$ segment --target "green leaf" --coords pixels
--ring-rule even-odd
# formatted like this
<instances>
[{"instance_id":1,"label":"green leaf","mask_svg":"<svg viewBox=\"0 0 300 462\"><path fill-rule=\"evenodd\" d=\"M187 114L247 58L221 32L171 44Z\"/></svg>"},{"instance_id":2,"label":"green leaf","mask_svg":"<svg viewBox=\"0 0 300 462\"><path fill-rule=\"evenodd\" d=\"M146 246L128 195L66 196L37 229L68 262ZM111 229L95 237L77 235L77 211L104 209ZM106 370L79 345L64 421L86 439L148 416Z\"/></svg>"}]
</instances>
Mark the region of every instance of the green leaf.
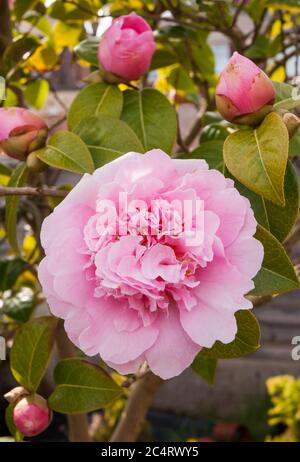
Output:
<instances>
[{"instance_id":1,"label":"green leaf","mask_svg":"<svg viewBox=\"0 0 300 462\"><path fill-rule=\"evenodd\" d=\"M29 10L33 9L36 3L37 5L38 1L39 0L15 0L13 7L15 16L16 14L16 18L19 22L21 20L23 15Z\"/></svg>"},{"instance_id":2,"label":"green leaf","mask_svg":"<svg viewBox=\"0 0 300 462\"><path fill-rule=\"evenodd\" d=\"M70 108L68 116L68 125L71 130L82 120L87 117L94 115L96 116L100 114L107 115L116 118L120 118L123 105L123 94L116 85L109 85L105 83L96 83L86 87L82 90L80 92L74 100Z\"/></svg>"},{"instance_id":3,"label":"green leaf","mask_svg":"<svg viewBox=\"0 0 300 462\"><path fill-rule=\"evenodd\" d=\"M69 358L59 362L55 368L54 375L56 386L48 401L51 408L55 411L63 413L72 414L83 413L93 411L108 405L122 394L122 389L101 369L97 366L83 360L75 358Z\"/></svg>"},{"instance_id":4,"label":"green leaf","mask_svg":"<svg viewBox=\"0 0 300 462\"><path fill-rule=\"evenodd\" d=\"M36 156L49 165L57 168L81 174L84 173L89 173L93 172L94 168L93 160L89 151L85 144L82 141L76 134L65 131L59 131L50 138L46 147L35 152Z\"/></svg>"},{"instance_id":5,"label":"green leaf","mask_svg":"<svg viewBox=\"0 0 300 462\"><path fill-rule=\"evenodd\" d=\"M104 115L100 115L96 116L92 116L82 120L75 128L75 132L83 141L89 149L94 161L95 167L99 167L128 152L133 151L143 153L144 149L142 145L133 130L123 121Z\"/></svg>"},{"instance_id":6,"label":"green leaf","mask_svg":"<svg viewBox=\"0 0 300 462\"><path fill-rule=\"evenodd\" d=\"M225 167L223 157L223 147L224 141L220 139L208 141L201 143L199 147L194 150L189 154L189 158L198 159L202 159L206 160L208 164L211 169L216 169L224 173ZM185 156L181 156L184 158Z\"/></svg>"},{"instance_id":7,"label":"green leaf","mask_svg":"<svg viewBox=\"0 0 300 462\"><path fill-rule=\"evenodd\" d=\"M196 357L193 362L192 365L192 369L199 375L207 382L213 385L215 376L217 364L217 360L216 358L212 358L206 357L200 352Z\"/></svg>"},{"instance_id":8,"label":"green leaf","mask_svg":"<svg viewBox=\"0 0 300 462\"><path fill-rule=\"evenodd\" d=\"M30 15L28 15L23 19L27 22L31 24L31 26L34 26L34 29L38 29L44 36L49 38L50 40L52 37L52 32L53 24L50 23L49 18L43 16L42 17L40 12L35 12L35 11Z\"/></svg>"},{"instance_id":9,"label":"green leaf","mask_svg":"<svg viewBox=\"0 0 300 462\"><path fill-rule=\"evenodd\" d=\"M250 201L257 221L261 225L268 230L280 241L284 241L295 224L299 211L299 188L297 175L290 161L288 161L285 177L284 192L286 203L285 208L276 205L253 192L237 181L235 181L235 186L243 196L247 197Z\"/></svg>"},{"instance_id":10,"label":"green leaf","mask_svg":"<svg viewBox=\"0 0 300 462\"><path fill-rule=\"evenodd\" d=\"M39 110L45 105L49 92L49 85L48 81L43 79L39 79L34 81L27 85L27 86L24 92L24 95L27 102L36 109Z\"/></svg>"},{"instance_id":11,"label":"green leaf","mask_svg":"<svg viewBox=\"0 0 300 462\"><path fill-rule=\"evenodd\" d=\"M7 407L5 411L5 419L6 425L9 431L14 438L16 442L20 442L22 441L24 437L22 433L18 431L14 423L13 416L13 412L15 405L11 403Z\"/></svg>"},{"instance_id":12,"label":"green leaf","mask_svg":"<svg viewBox=\"0 0 300 462\"><path fill-rule=\"evenodd\" d=\"M280 242L268 231L259 225L255 237L264 245L264 258L261 269L254 279L255 288L249 295L263 296L282 293L299 288L299 281L294 269L293 265Z\"/></svg>"},{"instance_id":13,"label":"green leaf","mask_svg":"<svg viewBox=\"0 0 300 462\"><path fill-rule=\"evenodd\" d=\"M32 392L36 391L42 379L48 364L54 342L55 332L57 321L54 317L40 317L28 322L22 326L16 334L11 353L11 370L14 377L23 387Z\"/></svg>"},{"instance_id":14,"label":"green leaf","mask_svg":"<svg viewBox=\"0 0 300 462\"><path fill-rule=\"evenodd\" d=\"M229 134L227 127L224 126L219 123L210 123L205 126L201 132L200 140L201 144L203 142L217 140L225 140ZM223 158L223 154L222 152L222 156Z\"/></svg>"},{"instance_id":15,"label":"green leaf","mask_svg":"<svg viewBox=\"0 0 300 462\"><path fill-rule=\"evenodd\" d=\"M28 287L23 287L16 292L3 296L2 301L2 313L6 315L15 321L23 323L27 322L30 318L36 305L36 295L32 289Z\"/></svg>"},{"instance_id":16,"label":"green leaf","mask_svg":"<svg viewBox=\"0 0 300 462\"><path fill-rule=\"evenodd\" d=\"M16 66L22 61L26 61L34 52L40 44L37 38L32 35L22 35L24 36L19 36L6 48L2 58L5 68L9 71L13 69Z\"/></svg>"},{"instance_id":17,"label":"green leaf","mask_svg":"<svg viewBox=\"0 0 300 462\"><path fill-rule=\"evenodd\" d=\"M10 196L6 196L5 219L5 227L7 235L7 238L13 250L17 253L19 252L18 242L17 237L17 215L20 198L15 195ZM27 179L28 171L25 163L20 163L13 172L7 186L10 187L23 187Z\"/></svg>"},{"instance_id":18,"label":"green leaf","mask_svg":"<svg viewBox=\"0 0 300 462\"><path fill-rule=\"evenodd\" d=\"M178 59L176 55L171 51L164 48L158 48L155 52L153 56L150 69L153 70L172 65L178 62Z\"/></svg>"},{"instance_id":19,"label":"green leaf","mask_svg":"<svg viewBox=\"0 0 300 462\"><path fill-rule=\"evenodd\" d=\"M74 1L74 4L70 3L64 3L60 0L59 0L50 5L49 11L49 15L56 19L59 19L63 21L70 21L72 22L77 20L82 21L88 20L96 16L97 12L101 8L101 4L98 0L97 5L97 9L94 8L95 1L90 0L86 0ZM80 5L80 7L77 6Z\"/></svg>"},{"instance_id":20,"label":"green leaf","mask_svg":"<svg viewBox=\"0 0 300 462\"><path fill-rule=\"evenodd\" d=\"M238 331L234 340L228 344L224 344L217 340L211 349L204 348L200 351L202 355L208 358L226 359L233 358L239 358L255 351L260 347L260 329L259 324L254 315L248 310L241 310L235 313Z\"/></svg>"},{"instance_id":21,"label":"green leaf","mask_svg":"<svg viewBox=\"0 0 300 462\"><path fill-rule=\"evenodd\" d=\"M274 86L276 91L276 101L274 105L274 110L279 110L283 109L286 110L290 110L296 108L300 105L300 91L298 87L287 84L286 83L273 81Z\"/></svg>"},{"instance_id":22,"label":"green leaf","mask_svg":"<svg viewBox=\"0 0 300 462\"><path fill-rule=\"evenodd\" d=\"M261 125L256 129L239 130L228 136L224 143L224 158L226 166L232 175L248 188L274 203L284 206L285 202L284 193L284 179L288 154L288 149L289 141L287 128L278 114L273 112L268 114Z\"/></svg>"},{"instance_id":23,"label":"green leaf","mask_svg":"<svg viewBox=\"0 0 300 462\"><path fill-rule=\"evenodd\" d=\"M281 101L286 100L291 98L294 87L292 85L282 82L276 81L272 81L274 87L276 92L276 103Z\"/></svg>"},{"instance_id":24,"label":"green leaf","mask_svg":"<svg viewBox=\"0 0 300 462\"><path fill-rule=\"evenodd\" d=\"M193 64L197 69L199 73L204 79L208 79L212 77L215 71L215 65L214 54L212 49L206 41L202 39L196 43L190 46L192 58L193 60Z\"/></svg>"},{"instance_id":25,"label":"green leaf","mask_svg":"<svg viewBox=\"0 0 300 462\"><path fill-rule=\"evenodd\" d=\"M183 91L187 93L196 93L197 91L197 86L189 75L187 71L186 71L180 66L175 66L177 67L173 68L171 72L167 78L167 82L175 89Z\"/></svg>"},{"instance_id":26,"label":"green leaf","mask_svg":"<svg viewBox=\"0 0 300 462\"><path fill-rule=\"evenodd\" d=\"M248 58L256 60L270 58L276 56L276 54L280 52L280 50L282 43L282 37L279 35L272 40L265 35L258 35L254 42L247 50L245 54Z\"/></svg>"},{"instance_id":27,"label":"green leaf","mask_svg":"<svg viewBox=\"0 0 300 462\"><path fill-rule=\"evenodd\" d=\"M170 153L175 142L177 131L177 122L176 113L171 104L165 96L157 90L147 88L141 91L128 90L124 92L124 105L121 118L133 129L142 143L146 151L156 148L160 148L167 153Z\"/></svg>"},{"instance_id":28,"label":"green leaf","mask_svg":"<svg viewBox=\"0 0 300 462\"><path fill-rule=\"evenodd\" d=\"M289 157L291 157L300 156L300 132L297 132L292 138L290 141L289 146Z\"/></svg>"},{"instance_id":29,"label":"green leaf","mask_svg":"<svg viewBox=\"0 0 300 462\"><path fill-rule=\"evenodd\" d=\"M90 37L90 38L79 43L74 49L79 58L84 60L93 65L94 66L98 67L99 64L98 57L99 37Z\"/></svg>"},{"instance_id":30,"label":"green leaf","mask_svg":"<svg viewBox=\"0 0 300 462\"><path fill-rule=\"evenodd\" d=\"M11 289L14 285L16 281L20 274L23 270L26 265L26 263L22 258L18 257L4 257L0 259L0 291L5 291Z\"/></svg>"}]
</instances>

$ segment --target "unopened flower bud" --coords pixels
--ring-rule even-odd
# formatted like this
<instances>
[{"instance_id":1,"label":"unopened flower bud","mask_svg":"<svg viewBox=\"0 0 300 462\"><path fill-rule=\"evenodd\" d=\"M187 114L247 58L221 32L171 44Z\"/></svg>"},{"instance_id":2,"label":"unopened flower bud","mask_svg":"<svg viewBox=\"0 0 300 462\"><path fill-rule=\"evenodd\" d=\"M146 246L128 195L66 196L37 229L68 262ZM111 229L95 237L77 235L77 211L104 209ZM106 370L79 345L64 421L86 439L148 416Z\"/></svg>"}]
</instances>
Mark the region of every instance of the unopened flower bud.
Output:
<instances>
[{"instance_id":1,"label":"unopened flower bud","mask_svg":"<svg viewBox=\"0 0 300 462\"><path fill-rule=\"evenodd\" d=\"M115 19L109 29L104 33L99 46L98 55L101 72L106 80L112 79L112 83L116 83L116 78L127 81L138 79L149 70L153 54L155 50L155 45L153 33L148 23L141 17L134 13L129 14Z\"/></svg>"},{"instance_id":2,"label":"unopened flower bud","mask_svg":"<svg viewBox=\"0 0 300 462\"><path fill-rule=\"evenodd\" d=\"M9 156L21 160L25 160L29 153L42 147L45 145L48 134L48 128L44 121L39 117L27 110L19 107L15 107L13 108L0 108L0 149Z\"/></svg>"},{"instance_id":3,"label":"unopened flower bud","mask_svg":"<svg viewBox=\"0 0 300 462\"><path fill-rule=\"evenodd\" d=\"M271 80L264 72L249 59L235 52L222 72L216 90L216 102L217 108L221 115L228 121L239 124L256 125L271 111L275 98L275 90Z\"/></svg>"},{"instance_id":4,"label":"unopened flower bud","mask_svg":"<svg viewBox=\"0 0 300 462\"><path fill-rule=\"evenodd\" d=\"M51 419L51 413L48 407L47 402L44 398L37 394L33 394L25 397L20 400L16 405L13 411L13 417L14 423L17 429L24 435L30 437L35 436L39 434L45 430L49 426Z\"/></svg>"},{"instance_id":5,"label":"unopened flower bud","mask_svg":"<svg viewBox=\"0 0 300 462\"><path fill-rule=\"evenodd\" d=\"M31 170L37 172L41 172L45 170L48 166L41 160L37 157L35 152L31 152L28 156L26 160L27 167Z\"/></svg>"}]
</instances>

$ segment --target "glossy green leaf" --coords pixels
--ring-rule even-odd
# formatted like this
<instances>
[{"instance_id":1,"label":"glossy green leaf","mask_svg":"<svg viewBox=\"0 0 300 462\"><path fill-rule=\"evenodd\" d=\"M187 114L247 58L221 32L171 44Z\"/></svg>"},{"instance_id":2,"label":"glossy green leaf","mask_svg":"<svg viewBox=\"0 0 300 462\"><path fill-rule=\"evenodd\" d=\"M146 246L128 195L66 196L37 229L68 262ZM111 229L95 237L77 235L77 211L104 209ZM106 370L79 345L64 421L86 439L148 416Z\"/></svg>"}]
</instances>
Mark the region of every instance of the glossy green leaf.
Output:
<instances>
[{"instance_id":1,"label":"glossy green leaf","mask_svg":"<svg viewBox=\"0 0 300 462\"><path fill-rule=\"evenodd\" d=\"M160 148L167 153L170 153L175 142L177 131L177 122L176 113L169 101L163 94L156 90L147 88L141 91L128 90L124 92L124 104L121 118L134 130L139 139L142 143L146 151L156 148Z\"/></svg>"},{"instance_id":2,"label":"glossy green leaf","mask_svg":"<svg viewBox=\"0 0 300 462\"><path fill-rule=\"evenodd\" d=\"M223 147L224 141L220 139L208 141L201 143L199 147L194 150L189 154L189 158L198 159L202 159L206 160L208 164L211 169L216 169L224 173L225 167L223 157ZM185 157L187 156L182 156Z\"/></svg>"},{"instance_id":3,"label":"glossy green leaf","mask_svg":"<svg viewBox=\"0 0 300 462\"><path fill-rule=\"evenodd\" d=\"M241 194L247 197L250 201L258 223L268 230L280 241L284 241L295 224L299 211L299 188L297 175L290 161L288 162L285 176L284 191L286 202L285 206L283 207L276 205L253 192L237 181L235 181L235 187L239 190Z\"/></svg>"},{"instance_id":4,"label":"glossy green leaf","mask_svg":"<svg viewBox=\"0 0 300 462\"><path fill-rule=\"evenodd\" d=\"M6 315L10 318L18 322L24 323L29 321L37 302L36 295L32 289L28 287L22 287L20 290L4 295L2 299L2 313Z\"/></svg>"},{"instance_id":5,"label":"glossy green leaf","mask_svg":"<svg viewBox=\"0 0 300 462\"><path fill-rule=\"evenodd\" d=\"M200 352L196 357L193 362L192 365L192 369L207 382L212 385L214 382L215 375L217 366L217 359L215 358L210 358L205 356Z\"/></svg>"},{"instance_id":6,"label":"glossy green leaf","mask_svg":"<svg viewBox=\"0 0 300 462\"><path fill-rule=\"evenodd\" d=\"M83 413L93 411L106 406L116 399L122 394L122 390L102 369L95 365L81 359L73 358L69 358L59 362L55 368L54 375L56 386L48 401L51 408L55 411L70 414Z\"/></svg>"},{"instance_id":7,"label":"glossy green leaf","mask_svg":"<svg viewBox=\"0 0 300 462\"><path fill-rule=\"evenodd\" d=\"M6 196L5 217L5 227L7 235L8 240L13 250L18 253L19 251L17 236L17 218L18 208L20 199L17 195ZM13 172L8 183L7 187L23 187L27 179L28 171L25 163L20 163Z\"/></svg>"},{"instance_id":8,"label":"glossy green leaf","mask_svg":"<svg viewBox=\"0 0 300 462\"><path fill-rule=\"evenodd\" d=\"M72 104L68 116L68 125L71 130L82 120L87 117L94 115L96 116L100 114L107 115L112 117L119 118L121 115L123 104L123 94L116 85L109 85L105 83L96 83L86 87L77 95Z\"/></svg>"},{"instance_id":9,"label":"glossy green leaf","mask_svg":"<svg viewBox=\"0 0 300 462\"><path fill-rule=\"evenodd\" d=\"M285 204L284 191L284 179L288 155L288 146L289 141L287 128L278 114L273 112L268 114L261 125L256 129L239 130L228 136L224 143L224 158L226 166L232 175L248 188L274 203L282 206Z\"/></svg>"},{"instance_id":10,"label":"glossy green leaf","mask_svg":"<svg viewBox=\"0 0 300 462\"><path fill-rule=\"evenodd\" d=\"M21 272L22 272L26 265L26 262L22 258L18 257L4 257L0 259L0 291L5 291L11 289L14 285Z\"/></svg>"},{"instance_id":11,"label":"glossy green leaf","mask_svg":"<svg viewBox=\"0 0 300 462\"><path fill-rule=\"evenodd\" d=\"M28 390L33 392L36 391L42 379L48 364L54 342L55 332L57 321L54 317L40 317L28 322L22 326L16 334L13 346L11 352L10 363L12 374L19 383Z\"/></svg>"},{"instance_id":12,"label":"glossy green leaf","mask_svg":"<svg viewBox=\"0 0 300 462\"><path fill-rule=\"evenodd\" d=\"M91 173L94 169L93 160L89 151L85 144L82 141L76 134L65 131L59 131L50 138L46 147L35 152L38 158L49 165L57 168L81 174L84 173Z\"/></svg>"},{"instance_id":13,"label":"glossy green leaf","mask_svg":"<svg viewBox=\"0 0 300 462\"><path fill-rule=\"evenodd\" d=\"M83 141L87 146L90 151L94 161L95 167L99 167L128 152L133 151L142 153L144 149L142 145L133 130L123 121L104 115L100 115L98 116L92 116L82 120L75 128L75 132Z\"/></svg>"},{"instance_id":14,"label":"glossy green leaf","mask_svg":"<svg viewBox=\"0 0 300 462\"><path fill-rule=\"evenodd\" d=\"M286 253L281 243L268 231L259 225L255 237L264 245L264 258L261 269L254 279L255 289L251 291L251 295L262 296L282 293L299 288L299 281L294 269L293 265Z\"/></svg>"},{"instance_id":15,"label":"glossy green leaf","mask_svg":"<svg viewBox=\"0 0 300 462\"><path fill-rule=\"evenodd\" d=\"M225 359L242 357L257 350L260 346L260 329L259 324L254 315L248 310L241 310L235 313L238 331L235 338L232 342L225 344L217 340L211 349L204 348L201 350L201 354L206 357L210 358Z\"/></svg>"},{"instance_id":16,"label":"glossy green leaf","mask_svg":"<svg viewBox=\"0 0 300 462\"><path fill-rule=\"evenodd\" d=\"M99 37L91 37L81 42L75 47L75 51L79 58L83 59L84 60L93 65L98 67L99 63L98 59Z\"/></svg>"}]
</instances>

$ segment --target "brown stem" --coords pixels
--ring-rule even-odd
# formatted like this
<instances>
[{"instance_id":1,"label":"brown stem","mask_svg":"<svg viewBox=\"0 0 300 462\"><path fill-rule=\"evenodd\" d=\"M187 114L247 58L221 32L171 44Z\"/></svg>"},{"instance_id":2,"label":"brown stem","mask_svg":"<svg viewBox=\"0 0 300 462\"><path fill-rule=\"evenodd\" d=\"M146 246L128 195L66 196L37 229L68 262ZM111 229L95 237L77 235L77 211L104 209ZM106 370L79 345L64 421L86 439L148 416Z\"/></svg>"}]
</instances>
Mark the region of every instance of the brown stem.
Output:
<instances>
[{"instance_id":1,"label":"brown stem","mask_svg":"<svg viewBox=\"0 0 300 462\"><path fill-rule=\"evenodd\" d=\"M69 437L69 441L74 442L90 442L91 440L89 433L88 422L86 414L79 414L77 415L67 415L68 421ZM67 336L64 329L64 324L61 319L58 323L56 338L56 343L59 355L62 359L76 356L76 349L70 341Z\"/></svg>"},{"instance_id":2,"label":"brown stem","mask_svg":"<svg viewBox=\"0 0 300 462\"><path fill-rule=\"evenodd\" d=\"M10 11L9 7L8 0L0 0L0 13L1 11L0 18L0 59L2 55L8 44L11 42L12 38L11 26L10 15Z\"/></svg>"},{"instance_id":3,"label":"brown stem","mask_svg":"<svg viewBox=\"0 0 300 462\"><path fill-rule=\"evenodd\" d=\"M132 391L118 424L111 438L111 442L135 442L137 439L142 429L146 415L149 409L155 394L163 381L158 377L149 371L149 372L136 382L132 387Z\"/></svg>"},{"instance_id":4,"label":"brown stem","mask_svg":"<svg viewBox=\"0 0 300 462\"><path fill-rule=\"evenodd\" d=\"M64 197L69 193L66 191L48 188L20 187L0 187L0 197L3 196L16 195L39 196Z\"/></svg>"}]
</instances>

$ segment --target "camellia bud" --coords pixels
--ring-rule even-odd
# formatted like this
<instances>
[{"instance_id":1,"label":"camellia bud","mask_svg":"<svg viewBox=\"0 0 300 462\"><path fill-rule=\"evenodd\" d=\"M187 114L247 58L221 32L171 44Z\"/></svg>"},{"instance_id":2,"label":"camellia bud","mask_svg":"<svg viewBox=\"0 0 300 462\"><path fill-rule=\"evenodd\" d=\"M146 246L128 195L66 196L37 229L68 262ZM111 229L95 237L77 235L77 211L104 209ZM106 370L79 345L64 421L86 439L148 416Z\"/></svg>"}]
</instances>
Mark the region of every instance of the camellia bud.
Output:
<instances>
[{"instance_id":1,"label":"camellia bud","mask_svg":"<svg viewBox=\"0 0 300 462\"><path fill-rule=\"evenodd\" d=\"M141 17L134 13L127 15L121 16L113 21L112 25L107 30L104 34L99 45L98 54L100 69L105 80L115 83L120 79L125 81L136 80L149 70L153 54L155 50L155 43L153 33L147 22Z\"/></svg>"},{"instance_id":2,"label":"camellia bud","mask_svg":"<svg viewBox=\"0 0 300 462\"><path fill-rule=\"evenodd\" d=\"M235 52L222 72L216 90L216 102L217 108L221 115L228 121L239 124L256 125L261 122L266 115L271 111L275 98L275 90L271 80L264 72L249 59Z\"/></svg>"},{"instance_id":3,"label":"camellia bud","mask_svg":"<svg viewBox=\"0 0 300 462\"><path fill-rule=\"evenodd\" d=\"M41 160L36 156L35 152L31 152L27 157L26 162L27 167L31 170L35 172L41 172L45 170L48 166Z\"/></svg>"},{"instance_id":4,"label":"camellia bud","mask_svg":"<svg viewBox=\"0 0 300 462\"><path fill-rule=\"evenodd\" d=\"M28 437L36 436L45 430L49 426L51 419L51 413L48 407L47 402L44 398L37 394L33 394L23 398L18 402L14 408L13 413L13 417L14 423L17 429L24 435Z\"/></svg>"},{"instance_id":5,"label":"camellia bud","mask_svg":"<svg viewBox=\"0 0 300 462\"><path fill-rule=\"evenodd\" d=\"M13 108L0 108L0 148L9 156L21 160L25 160L29 153L42 147L45 145L48 134L48 127L42 119L24 108L15 107Z\"/></svg>"},{"instance_id":6,"label":"camellia bud","mask_svg":"<svg viewBox=\"0 0 300 462\"><path fill-rule=\"evenodd\" d=\"M283 116L283 120L288 130L290 139L296 134L300 126L300 121L299 117L292 113L285 113Z\"/></svg>"}]
</instances>

